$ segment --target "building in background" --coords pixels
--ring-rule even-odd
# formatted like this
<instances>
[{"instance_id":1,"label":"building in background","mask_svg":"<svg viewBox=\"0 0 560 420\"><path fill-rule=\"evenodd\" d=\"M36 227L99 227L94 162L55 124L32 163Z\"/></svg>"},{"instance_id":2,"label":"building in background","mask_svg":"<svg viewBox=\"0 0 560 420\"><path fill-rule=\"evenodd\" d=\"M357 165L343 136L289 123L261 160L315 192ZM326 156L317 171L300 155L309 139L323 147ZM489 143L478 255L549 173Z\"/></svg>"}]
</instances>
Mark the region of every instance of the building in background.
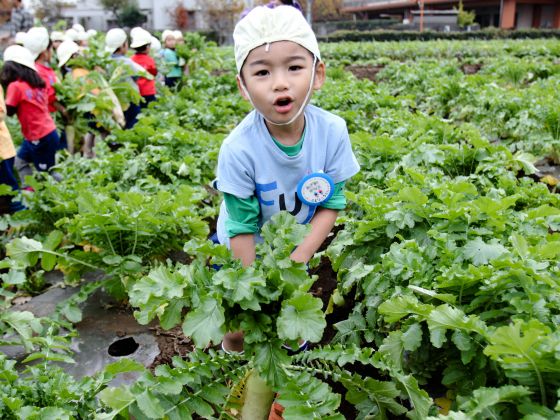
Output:
<instances>
[{"instance_id":1,"label":"building in background","mask_svg":"<svg viewBox=\"0 0 560 420\"><path fill-rule=\"evenodd\" d=\"M178 7L182 8L182 12L187 14L187 22L186 27L181 29L190 30L204 29L203 19L197 0L138 0L138 6L141 12L146 16L147 20L144 26L150 30L162 30L170 28L177 28L176 17ZM63 0L64 2L61 8L61 17L66 20L71 24L76 23L80 23L87 29L95 29L99 31L105 31L110 28L116 26L115 18L111 13L104 9L97 0Z\"/></svg>"},{"instance_id":2,"label":"building in background","mask_svg":"<svg viewBox=\"0 0 560 420\"><path fill-rule=\"evenodd\" d=\"M473 10L476 14L475 22L482 27L494 26L506 29L537 28L560 28L560 0L463 0L464 9L468 11ZM422 5L425 11L440 11L451 10L458 7L459 0L343 0L342 12L352 14L359 19L373 19L385 15L396 16L405 21L413 22L419 18L419 11Z\"/></svg>"}]
</instances>

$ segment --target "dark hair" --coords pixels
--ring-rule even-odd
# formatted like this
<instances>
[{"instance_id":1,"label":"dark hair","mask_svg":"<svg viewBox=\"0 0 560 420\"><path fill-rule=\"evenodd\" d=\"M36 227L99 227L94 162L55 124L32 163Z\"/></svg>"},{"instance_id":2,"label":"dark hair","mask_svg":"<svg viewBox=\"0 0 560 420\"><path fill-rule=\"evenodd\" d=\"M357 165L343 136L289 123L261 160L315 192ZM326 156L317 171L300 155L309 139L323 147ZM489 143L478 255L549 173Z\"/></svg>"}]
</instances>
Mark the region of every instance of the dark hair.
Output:
<instances>
[{"instance_id":1,"label":"dark hair","mask_svg":"<svg viewBox=\"0 0 560 420\"><path fill-rule=\"evenodd\" d=\"M137 53L145 53L150 45L151 44L146 44L136 48L134 48Z\"/></svg>"},{"instance_id":2,"label":"dark hair","mask_svg":"<svg viewBox=\"0 0 560 420\"><path fill-rule=\"evenodd\" d=\"M27 82L32 88L45 88L46 86L44 80L39 76L38 72L24 65L11 61L5 61L0 74L0 82L5 90L9 84L15 81L19 80Z\"/></svg>"},{"instance_id":3,"label":"dark hair","mask_svg":"<svg viewBox=\"0 0 560 420\"><path fill-rule=\"evenodd\" d=\"M292 0L281 0L281 3L285 5L289 5L292 6L294 5L294 1Z\"/></svg>"}]
</instances>

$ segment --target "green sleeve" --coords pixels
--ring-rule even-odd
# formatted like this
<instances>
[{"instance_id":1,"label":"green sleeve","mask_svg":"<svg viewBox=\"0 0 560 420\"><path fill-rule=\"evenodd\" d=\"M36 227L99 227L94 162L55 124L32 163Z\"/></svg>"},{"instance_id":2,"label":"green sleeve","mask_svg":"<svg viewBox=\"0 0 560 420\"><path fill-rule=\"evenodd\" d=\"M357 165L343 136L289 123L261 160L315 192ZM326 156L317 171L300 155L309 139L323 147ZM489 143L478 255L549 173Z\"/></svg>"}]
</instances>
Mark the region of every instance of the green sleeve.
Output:
<instances>
[{"instance_id":1,"label":"green sleeve","mask_svg":"<svg viewBox=\"0 0 560 420\"><path fill-rule=\"evenodd\" d=\"M346 208L346 198L344 194L345 186L345 182L342 182L335 184L334 192L330 199L324 203L319 206L321 207L336 210L342 210Z\"/></svg>"},{"instance_id":2,"label":"green sleeve","mask_svg":"<svg viewBox=\"0 0 560 420\"><path fill-rule=\"evenodd\" d=\"M260 206L257 197L254 196L244 199L239 198L231 194L224 193L224 199L228 213L228 217L225 223L226 233L231 238L240 234L255 233L259 231L258 223L260 212Z\"/></svg>"}]
</instances>

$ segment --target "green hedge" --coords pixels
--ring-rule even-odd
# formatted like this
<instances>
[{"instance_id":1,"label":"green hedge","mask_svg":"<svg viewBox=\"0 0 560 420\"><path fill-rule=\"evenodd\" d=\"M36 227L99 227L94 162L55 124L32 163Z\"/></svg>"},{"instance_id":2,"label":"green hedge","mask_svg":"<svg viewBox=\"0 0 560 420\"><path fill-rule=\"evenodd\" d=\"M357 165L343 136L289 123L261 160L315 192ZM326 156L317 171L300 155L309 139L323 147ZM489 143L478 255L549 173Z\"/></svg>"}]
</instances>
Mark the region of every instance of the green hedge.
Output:
<instances>
[{"instance_id":1,"label":"green hedge","mask_svg":"<svg viewBox=\"0 0 560 420\"><path fill-rule=\"evenodd\" d=\"M338 31L323 37L319 37L319 41L326 42L359 41L426 41L440 39L446 40L497 39L528 39L551 38L560 38L560 30L556 29L532 29L510 30L504 30L492 28L468 32L467 31L457 32L439 32L427 30L423 32L415 31L380 30L370 31Z\"/></svg>"}]
</instances>

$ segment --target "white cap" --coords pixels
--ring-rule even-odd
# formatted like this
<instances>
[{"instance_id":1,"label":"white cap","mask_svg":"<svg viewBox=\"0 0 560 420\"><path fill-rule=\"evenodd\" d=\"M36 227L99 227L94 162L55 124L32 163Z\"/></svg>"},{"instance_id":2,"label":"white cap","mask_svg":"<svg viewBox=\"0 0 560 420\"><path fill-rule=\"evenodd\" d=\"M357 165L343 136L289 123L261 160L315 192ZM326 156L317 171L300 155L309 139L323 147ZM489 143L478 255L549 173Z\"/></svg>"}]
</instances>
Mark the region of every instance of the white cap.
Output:
<instances>
[{"instance_id":1,"label":"white cap","mask_svg":"<svg viewBox=\"0 0 560 420\"><path fill-rule=\"evenodd\" d=\"M235 57L238 72L240 72L244 62L247 57L252 50L262 45L280 41L291 41L296 43L307 49L319 59L321 59L318 44L314 32L300 11L291 6L280 6L273 8L269 8L265 6L256 7L237 23L233 33Z\"/></svg>"},{"instance_id":2,"label":"white cap","mask_svg":"<svg viewBox=\"0 0 560 420\"><path fill-rule=\"evenodd\" d=\"M74 54L80 51L80 47L74 42L69 40L64 40L58 47L56 51L58 62L58 67L63 67L70 59Z\"/></svg>"},{"instance_id":3,"label":"white cap","mask_svg":"<svg viewBox=\"0 0 560 420\"><path fill-rule=\"evenodd\" d=\"M25 41L27 34L26 32L17 32L15 35L14 42L19 45L23 45Z\"/></svg>"},{"instance_id":4,"label":"white cap","mask_svg":"<svg viewBox=\"0 0 560 420\"><path fill-rule=\"evenodd\" d=\"M3 56L3 62L12 61L37 71L35 66L34 59L30 51L22 46L18 45L11 45L5 49Z\"/></svg>"},{"instance_id":5,"label":"white cap","mask_svg":"<svg viewBox=\"0 0 560 420\"><path fill-rule=\"evenodd\" d=\"M131 38L132 38L130 46L132 48L138 48L142 46L151 44L152 40L152 36L149 32L141 28L134 28L131 32Z\"/></svg>"},{"instance_id":6,"label":"white cap","mask_svg":"<svg viewBox=\"0 0 560 420\"><path fill-rule=\"evenodd\" d=\"M72 29L69 29L65 31L65 40L76 41L77 41L78 36L78 32L76 30Z\"/></svg>"},{"instance_id":7,"label":"white cap","mask_svg":"<svg viewBox=\"0 0 560 420\"><path fill-rule=\"evenodd\" d=\"M168 30L163 30L161 38L162 42L165 42L166 39L171 36L175 38L174 31Z\"/></svg>"},{"instance_id":8,"label":"white cap","mask_svg":"<svg viewBox=\"0 0 560 420\"><path fill-rule=\"evenodd\" d=\"M59 31L53 31L50 36L51 41L64 41L65 38L63 33Z\"/></svg>"},{"instance_id":9,"label":"white cap","mask_svg":"<svg viewBox=\"0 0 560 420\"><path fill-rule=\"evenodd\" d=\"M182 31L178 30L174 30L176 31L173 31L173 36L177 39L183 39L184 37Z\"/></svg>"},{"instance_id":10,"label":"white cap","mask_svg":"<svg viewBox=\"0 0 560 420\"><path fill-rule=\"evenodd\" d=\"M85 32L78 32L77 39L79 41L85 41L89 39L89 35Z\"/></svg>"},{"instance_id":11,"label":"white cap","mask_svg":"<svg viewBox=\"0 0 560 420\"><path fill-rule=\"evenodd\" d=\"M152 36L151 39L151 43L150 48L152 52L156 53L160 51L161 49L161 43L156 37Z\"/></svg>"},{"instance_id":12,"label":"white cap","mask_svg":"<svg viewBox=\"0 0 560 420\"><path fill-rule=\"evenodd\" d=\"M143 28L138 26L133 28L132 28L129 33L130 37L133 38L136 33L141 30L143 30Z\"/></svg>"},{"instance_id":13,"label":"white cap","mask_svg":"<svg viewBox=\"0 0 560 420\"><path fill-rule=\"evenodd\" d=\"M90 38L96 35L97 35L97 31L94 29L90 29L86 32Z\"/></svg>"},{"instance_id":14,"label":"white cap","mask_svg":"<svg viewBox=\"0 0 560 420\"><path fill-rule=\"evenodd\" d=\"M35 60L41 53L47 49L50 41L48 32L46 28L42 27L34 27L29 29L24 39L23 46L28 49L31 53Z\"/></svg>"},{"instance_id":15,"label":"white cap","mask_svg":"<svg viewBox=\"0 0 560 420\"><path fill-rule=\"evenodd\" d=\"M105 39L105 51L112 54L126 42L127 36L124 30L120 28L113 28L107 32Z\"/></svg>"},{"instance_id":16,"label":"white cap","mask_svg":"<svg viewBox=\"0 0 560 420\"><path fill-rule=\"evenodd\" d=\"M72 26L72 29L79 33L81 32L85 32L85 29L81 24L77 23Z\"/></svg>"}]
</instances>

